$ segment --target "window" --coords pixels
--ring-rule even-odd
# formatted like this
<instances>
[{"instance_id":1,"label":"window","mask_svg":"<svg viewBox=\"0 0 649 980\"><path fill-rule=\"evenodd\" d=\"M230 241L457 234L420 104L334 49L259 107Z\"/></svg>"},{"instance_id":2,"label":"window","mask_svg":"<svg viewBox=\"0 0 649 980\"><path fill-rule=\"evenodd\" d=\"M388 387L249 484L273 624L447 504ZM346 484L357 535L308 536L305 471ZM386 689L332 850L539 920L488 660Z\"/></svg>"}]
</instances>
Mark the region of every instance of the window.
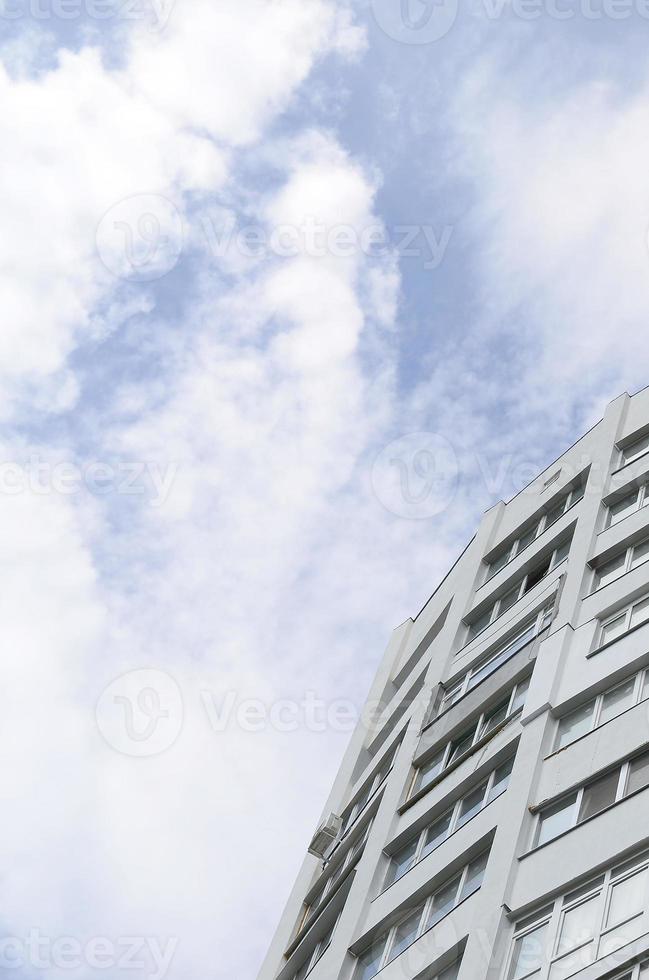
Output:
<instances>
[{"instance_id":1,"label":"window","mask_svg":"<svg viewBox=\"0 0 649 980\"><path fill-rule=\"evenodd\" d=\"M560 719L554 749L559 750L584 735L597 728L629 708L649 698L649 670L642 670L625 681L618 684L582 705Z\"/></svg>"},{"instance_id":2,"label":"window","mask_svg":"<svg viewBox=\"0 0 649 980\"><path fill-rule=\"evenodd\" d=\"M636 440L622 450L622 465L626 465L638 458L648 451L649 451L649 433Z\"/></svg>"},{"instance_id":3,"label":"window","mask_svg":"<svg viewBox=\"0 0 649 980\"><path fill-rule=\"evenodd\" d=\"M536 519L534 523L506 546L488 565L488 573L487 580L497 573L526 548L547 529L554 524L570 509L583 499L586 485L582 482L569 493L563 496L546 512Z\"/></svg>"},{"instance_id":4,"label":"window","mask_svg":"<svg viewBox=\"0 0 649 980\"><path fill-rule=\"evenodd\" d=\"M534 845L537 846L555 838L567 830L596 815L614 803L649 785L649 751L628 760L589 782L579 790L571 792L556 802L545 807L540 811L534 837Z\"/></svg>"},{"instance_id":5,"label":"window","mask_svg":"<svg viewBox=\"0 0 649 980\"><path fill-rule=\"evenodd\" d=\"M416 769L409 795L414 795L434 783L441 774L452 764L471 752L474 746L500 725L511 719L522 710L530 679L526 678L510 690L506 698L495 707L484 712L470 727L448 742L432 756L432 758Z\"/></svg>"},{"instance_id":6,"label":"window","mask_svg":"<svg viewBox=\"0 0 649 980\"><path fill-rule=\"evenodd\" d=\"M343 821L340 836L343 837L348 831L387 777L390 771L399 747L397 743L387 754L374 774L363 786L359 792L343 812Z\"/></svg>"},{"instance_id":7,"label":"window","mask_svg":"<svg viewBox=\"0 0 649 980\"><path fill-rule=\"evenodd\" d=\"M452 834L469 821L506 790L513 766L513 756L495 769L474 788L470 790L447 811L422 828L417 835L409 840L390 855L390 860L383 887L385 889L402 876L434 850Z\"/></svg>"},{"instance_id":8,"label":"window","mask_svg":"<svg viewBox=\"0 0 649 980\"><path fill-rule=\"evenodd\" d=\"M313 924L316 910L321 911L324 906L325 898L327 903L333 896L344 873L360 861L371 827L370 821L352 847L347 850L340 859L328 862L327 867L327 872L323 872L314 891L312 886L309 892L309 897L303 908L297 934L304 932ZM331 865L333 865L333 871L329 871Z\"/></svg>"},{"instance_id":9,"label":"window","mask_svg":"<svg viewBox=\"0 0 649 980\"><path fill-rule=\"evenodd\" d=\"M298 970L293 976L292 980L303 980L312 970L322 957L331 944L332 939L337 923L338 919L336 918L328 930L316 944L314 949Z\"/></svg>"},{"instance_id":10,"label":"window","mask_svg":"<svg viewBox=\"0 0 649 980\"><path fill-rule=\"evenodd\" d=\"M512 958L508 975L508 980L521 980L528 977L538 976L544 964L544 956L548 927L548 922L544 922L523 933L515 938Z\"/></svg>"},{"instance_id":11,"label":"window","mask_svg":"<svg viewBox=\"0 0 649 980\"><path fill-rule=\"evenodd\" d=\"M414 909L410 909L392 928L377 937L370 947L358 957L354 980L371 980L386 965L392 961L463 901L480 888L484 875L488 858L488 852L484 852L465 865L462 871L448 880L417 905ZM437 980L451 980L455 966L442 973Z\"/></svg>"},{"instance_id":12,"label":"window","mask_svg":"<svg viewBox=\"0 0 649 980\"><path fill-rule=\"evenodd\" d=\"M602 621L598 638L598 646L602 646L616 639L635 627L649 621L649 597L645 596L617 612L609 618Z\"/></svg>"},{"instance_id":13,"label":"window","mask_svg":"<svg viewBox=\"0 0 649 980\"><path fill-rule=\"evenodd\" d=\"M649 560L649 537L629 547L625 551L595 568L593 591L604 586L617 579L632 569Z\"/></svg>"},{"instance_id":14,"label":"window","mask_svg":"<svg viewBox=\"0 0 649 980\"><path fill-rule=\"evenodd\" d=\"M572 541L568 540L556 548L552 553L537 564L526 574L521 577L512 588L494 602L482 613L468 623L467 642L478 635L513 606L519 599L530 591L552 571L567 559Z\"/></svg>"},{"instance_id":15,"label":"window","mask_svg":"<svg viewBox=\"0 0 649 980\"><path fill-rule=\"evenodd\" d=\"M565 896L558 898L549 906L520 922L515 929L506 976L507 980L563 980L647 932L649 900L649 855L644 854L624 864L613 868ZM635 966L618 975L617 980L646 980L640 966Z\"/></svg>"},{"instance_id":16,"label":"window","mask_svg":"<svg viewBox=\"0 0 649 980\"><path fill-rule=\"evenodd\" d=\"M439 714L446 710L487 677L494 672L531 641L551 623L553 609L553 602L547 605L505 642L497 647L486 659L479 662L456 681L445 688L443 697L440 704Z\"/></svg>"},{"instance_id":17,"label":"window","mask_svg":"<svg viewBox=\"0 0 649 980\"><path fill-rule=\"evenodd\" d=\"M607 528L615 525L619 523L627 517L649 504L649 494L647 484L642 484L615 501L609 505L608 509L606 525Z\"/></svg>"}]
</instances>

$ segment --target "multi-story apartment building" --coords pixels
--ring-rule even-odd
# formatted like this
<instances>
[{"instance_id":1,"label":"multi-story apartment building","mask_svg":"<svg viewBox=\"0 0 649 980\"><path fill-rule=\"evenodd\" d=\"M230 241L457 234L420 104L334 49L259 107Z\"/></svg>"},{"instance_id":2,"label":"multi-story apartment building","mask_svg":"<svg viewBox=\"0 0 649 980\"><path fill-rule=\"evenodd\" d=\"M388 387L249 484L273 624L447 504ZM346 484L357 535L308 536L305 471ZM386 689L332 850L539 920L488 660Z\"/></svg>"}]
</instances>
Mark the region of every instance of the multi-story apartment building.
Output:
<instances>
[{"instance_id":1,"label":"multi-story apartment building","mask_svg":"<svg viewBox=\"0 0 649 980\"><path fill-rule=\"evenodd\" d=\"M323 813L326 831L315 837L259 976L264 980L480 980L649 979L649 506L649 390L611 402L602 420L513 500L490 508L470 544L419 614L395 630L373 684L364 718L354 735ZM377 703L383 706L374 725L366 723Z\"/></svg>"}]
</instances>

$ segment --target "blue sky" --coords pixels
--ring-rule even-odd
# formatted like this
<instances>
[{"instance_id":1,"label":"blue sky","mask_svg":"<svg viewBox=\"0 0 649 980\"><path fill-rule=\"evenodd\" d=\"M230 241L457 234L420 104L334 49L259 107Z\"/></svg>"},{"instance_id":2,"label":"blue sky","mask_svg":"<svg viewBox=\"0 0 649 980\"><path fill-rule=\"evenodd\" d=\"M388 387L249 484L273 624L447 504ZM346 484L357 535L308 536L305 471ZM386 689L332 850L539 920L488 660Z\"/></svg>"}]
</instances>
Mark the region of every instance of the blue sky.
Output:
<instances>
[{"instance_id":1,"label":"blue sky","mask_svg":"<svg viewBox=\"0 0 649 980\"><path fill-rule=\"evenodd\" d=\"M530 21L520 0L462 5L448 33L422 44L422 33L453 19L453 4L411 0L410 14L423 25L405 34L398 3L324 0L177 0L167 7L95 0L4 0L0 50L3 228L0 247L0 525L6 580L0 596L6 654L0 708L6 820L0 848L3 967L25 978L96 976L97 940L112 958L111 977L126 972L123 949L140 936L140 976L254 978L350 735L349 726L308 721L304 701L358 710L393 627L419 610L493 501L510 496L600 417L609 399L647 384L649 291L649 76L645 45L649 23L640 0L540 0ZM54 941L68 938L67 960Z\"/></svg>"}]
</instances>

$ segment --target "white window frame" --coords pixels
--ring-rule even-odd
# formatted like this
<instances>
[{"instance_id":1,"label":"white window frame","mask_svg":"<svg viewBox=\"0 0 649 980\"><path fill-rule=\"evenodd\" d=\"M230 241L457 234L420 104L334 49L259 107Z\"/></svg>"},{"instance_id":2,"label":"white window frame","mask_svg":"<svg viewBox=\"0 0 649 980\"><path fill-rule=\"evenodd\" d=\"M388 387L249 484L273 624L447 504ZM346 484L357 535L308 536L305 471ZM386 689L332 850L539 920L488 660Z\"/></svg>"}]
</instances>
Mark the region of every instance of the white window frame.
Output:
<instances>
[{"instance_id":1,"label":"white window frame","mask_svg":"<svg viewBox=\"0 0 649 980\"><path fill-rule=\"evenodd\" d=\"M562 497L552 506L546 509L538 519L528 527L526 532L518 534L505 551L492 561L487 563L487 575L485 583L497 574L518 555L525 550L550 527L554 525L565 513L582 500L585 494L585 482L581 482L569 492ZM562 512L552 522L548 522L549 515L555 511L563 501L563 507ZM534 535L525 546L520 547L520 542L527 538L533 529ZM507 554L507 559L494 570L493 566L503 555Z\"/></svg>"},{"instance_id":2,"label":"white window frame","mask_svg":"<svg viewBox=\"0 0 649 980\"><path fill-rule=\"evenodd\" d=\"M632 490L617 499L607 506L607 515L605 525L606 529L616 526L628 517L637 512L643 509L644 506L649 505L649 485L646 481L636 488L636 501L634 507L622 516L615 520L613 518L612 508L628 498L630 499L633 493Z\"/></svg>"},{"instance_id":3,"label":"white window frame","mask_svg":"<svg viewBox=\"0 0 649 980\"><path fill-rule=\"evenodd\" d=\"M532 849L555 840L563 834L598 815L628 796L629 775L632 764L639 759L649 755L649 750L645 750L630 757L616 766L599 773L578 788L563 794L542 807L538 812L532 837ZM617 771L618 779L615 796L612 802L596 814L592 814L583 820L579 820L584 794L601 779ZM543 821L543 815L558 805L562 799L570 799L576 792L576 798L571 805L572 811L571 820L568 826L554 837L544 841L542 845L538 844Z\"/></svg>"},{"instance_id":4,"label":"white window frame","mask_svg":"<svg viewBox=\"0 0 649 980\"><path fill-rule=\"evenodd\" d=\"M646 442L649 438L649 433L645 433L644 435L640 436L630 443L625 446L621 451L620 464L620 468L628 465L636 460L649 453L649 442L642 449L634 451L634 447Z\"/></svg>"},{"instance_id":5,"label":"white window frame","mask_svg":"<svg viewBox=\"0 0 649 980\"><path fill-rule=\"evenodd\" d=\"M445 879L439 886L425 898L420 907L420 915L418 927L413 943L437 924L427 925L436 895L442 892L457 878L458 882L453 905L442 918L454 911L464 899L461 897L468 875L470 867L486 855L488 860L489 849L482 851L465 864L461 870ZM387 932L378 936L370 948L380 942L384 943L383 952L378 964L375 976L389 963L398 957L401 953L395 957L391 957L396 933L400 926L417 911L417 906L407 909ZM365 950L358 954L357 960L365 954ZM357 976L357 965L354 971L353 977ZM481 887L481 882L472 894Z\"/></svg>"},{"instance_id":6,"label":"white window frame","mask_svg":"<svg viewBox=\"0 0 649 980\"><path fill-rule=\"evenodd\" d=\"M587 942L593 942L595 955L592 962L596 963L601 958L602 944L608 934L642 915L646 915L649 922L649 852L644 852L635 859L615 865L593 880L563 896L557 897L553 903L539 911L538 917L528 916L520 923L520 928L514 928L504 974L505 979L511 976L517 940L544 925L548 926L545 950L552 952L545 957L540 969L534 970L525 975L536 980L547 980L554 965L563 958L572 955ZM568 952L557 956L562 924L566 913L582 904L587 900L599 896L600 902L593 937ZM643 871L647 872L643 905L642 911L634 913L622 922L606 927L606 919L614 886ZM631 968L621 971L618 980L626 980Z\"/></svg>"},{"instance_id":7,"label":"white window frame","mask_svg":"<svg viewBox=\"0 0 649 980\"><path fill-rule=\"evenodd\" d=\"M649 599L649 593L645 593L627 606L620 609L615 613L600 621L596 635L597 639L597 645L595 649L600 649L604 642L603 635L607 627L623 617L625 618L625 622L623 632L613 640L607 641L605 643L612 643L621 638L629 632L631 628L631 621L634 609ZM646 621L649 622L649 613L648 611ZM638 623L637 627L645 623Z\"/></svg>"},{"instance_id":8,"label":"white window frame","mask_svg":"<svg viewBox=\"0 0 649 980\"><path fill-rule=\"evenodd\" d=\"M341 913L339 913L335 919L330 933L326 933L324 937L317 942L312 953L306 961L307 968L302 974L303 979L309 975L325 953L331 944ZM304 969L305 963L303 963L293 976L293 980L296 980L302 970ZM323 943L329 934L328 942Z\"/></svg>"},{"instance_id":9,"label":"white window frame","mask_svg":"<svg viewBox=\"0 0 649 980\"><path fill-rule=\"evenodd\" d=\"M540 561L508 589L474 620L474 623L481 620L487 611L490 613L488 622L477 632L473 632L473 623L467 622L466 645L490 627L502 615L511 610L519 600L535 587L562 564L568 560L571 541L565 541L550 552L548 568L541 577L531 587L527 587L530 579L541 565L545 563ZM513 601L509 603L505 609L502 608L504 599L510 597L513 592L517 593ZM557 561L557 556L564 548L569 543L568 553Z\"/></svg>"},{"instance_id":10,"label":"white window frame","mask_svg":"<svg viewBox=\"0 0 649 980\"><path fill-rule=\"evenodd\" d=\"M385 756L372 777L362 785L351 802L345 806L342 812L343 821L340 832L340 841L344 838L373 798L380 787L390 774L401 742L400 738L398 744L391 749ZM369 786L369 791L365 799L364 798Z\"/></svg>"},{"instance_id":11,"label":"white window frame","mask_svg":"<svg viewBox=\"0 0 649 980\"><path fill-rule=\"evenodd\" d=\"M595 567L594 572L592 593L596 592L599 588L607 587L600 585L600 574L602 569L623 556L624 560L618 575L605 584L609 585L618 580L634 568L649 561L649 555L637 565L633 564L635 550L649 542L649 536L646 536L628 547L624 550L612 556L606 561Z\"/></svg>"},{"instance_id":12,"label":"white window frame","mask_svg":"<svg viewBox=\"0 0 649 980\"><path fill-rule=\"evenodd\" d=\"M478 717L475 723L459 731L457 735L446 742L443 748L432 754L426 763L414 769L408 795L408 799L422 790L422 786L417 786L418 774L433 759L442 753L442 761L438 772L432 779L437 779L449 766L468 756L487 733L484 730L485 722L501 708L505 700L505 696L489 709L482 712ZM512 710L518 694L521 688L525 687L525 696L529 687L530 675L514 685L509 691L507 713L501 724L506 724L523 710L525 701L514 710ZM472 730L473 734L470 746L458 756L454 756L454 746L464 741Z\"/></svg>"},{"instance_id":13,"label":"white window frame","mask_svg":"<svg viewBox=\"0 0 649 980\"><path fill-rule=\"evenodd\" d=\"M515 756L510 756L493 769L486 778L479 781L459 798L453 806L438 814L429 822L424 825L418 834L405 840L401 846L386 855L389 859L381 892L387 890L391 885L400 880L407 874L422 860L428 832L435 824L450 814L451 816L446 833L428 853L426 857L444 843L459 827L460 813L464 801L483 785L485 786L481 805L474 815L461 826L469 823L492 802L503 794L507 789L511 773L511 769L503 788L493 799L489 799L494 785L497 772L510 762L513 766ZM393 858L411 844L416 838L418 842L410 866L398 876L388 881Z\"/></svg>"},{"instance_id":14,"label":"white window frame","mask_svg":"<svg viewBox=\"0 0 649 980\"><path fill-rule=\"evenodd\" d=\"M373 821L370 820L355 844L351 846L341 861L327 877L321 890L316 891L314 897L303 905L303 910L296 933L296 937L301 934L307 921L309 920L316 909L323 909L337 887L338 883L347 869L360 861L372 826ZM308 891L312 891L316 883L315 881ZM324 871L316 882L321 881Z\"/></svg>"},{"instance_id":15,"label":"white window frame","mask_svg":"<svg viewBox=\"0 0 649 980\"><path fill-rule=\"evenodd\" d=\"M448 686L443 686L444 693L437 713L437 717L456 703L466 694L498 669L503 664L539 635L549 623L553 612L554 602L554 597L550 602L543 606L534 617L518 630L506 641L497 645L488 656L476 663L459 678ZM487 666L501 658L501 662L478 681L474 679L484 671ZM521 646L517 646L519 640L527 634L531 633L528 639ZM513 653L507 653L511 648Z\"/></svg>"},{"instance_id":16,"label":"white window frame","mask_svg":"<svg viewBox=\"0 0 649 980\"><path fill-rule=\"evenodd\" d=\"M620 711L620 715L628 710L649 699L649 697L642 697L646 676L649 676L649 668L645 668L619 681L599 694L595 698L591 698L558 719L557 730L555 735L553 752L558 751L560 747L564 748L581 738L585 737L600 727L600 720L603 703L605 697L635 677L635 685L632 702L628 708L624 708ZM589 730L560 746L559 743L561 722L589 704L595 702L591 726Z\"/></svg>"}]
</instances>

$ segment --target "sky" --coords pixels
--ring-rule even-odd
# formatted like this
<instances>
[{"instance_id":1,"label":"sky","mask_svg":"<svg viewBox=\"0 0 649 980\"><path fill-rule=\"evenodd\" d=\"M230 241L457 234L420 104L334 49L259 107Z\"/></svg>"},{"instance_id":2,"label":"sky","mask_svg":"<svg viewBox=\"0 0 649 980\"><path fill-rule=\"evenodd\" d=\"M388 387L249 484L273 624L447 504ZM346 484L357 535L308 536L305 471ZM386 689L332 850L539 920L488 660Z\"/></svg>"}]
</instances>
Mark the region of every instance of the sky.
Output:
<instances>
[{"instance_id":1,"label":"sky","mask_svg":"<svg viewBox=\"0 0 649 980\"><path fill-rule=\"evenodd\" d=\"M600 417L611 398L649 383L649 246L649 9L643 0L161 0L0 0L0 310L0 521L4 682L0 688L0 764L4 813L0 849L0 973L28 980L120 976L254 980L392 628L419 611L493 502L513 495Z\"/></svg>"}]
</instances>

